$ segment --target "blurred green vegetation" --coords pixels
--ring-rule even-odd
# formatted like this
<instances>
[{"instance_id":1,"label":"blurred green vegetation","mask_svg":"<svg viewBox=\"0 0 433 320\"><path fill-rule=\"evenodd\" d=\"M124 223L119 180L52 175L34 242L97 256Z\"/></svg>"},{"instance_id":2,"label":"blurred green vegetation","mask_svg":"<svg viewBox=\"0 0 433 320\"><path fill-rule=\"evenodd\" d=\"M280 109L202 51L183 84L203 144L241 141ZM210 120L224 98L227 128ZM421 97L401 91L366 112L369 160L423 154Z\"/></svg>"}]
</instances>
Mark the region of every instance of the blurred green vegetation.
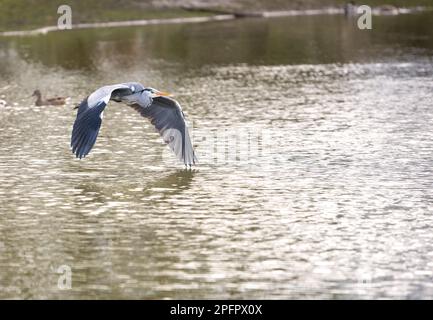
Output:
<instances>
[{"instance_id":1,"label":"blurred green vegetation","mask_svg":"<svg viewBox=\"0 0 433 320\"><path fill-rule=\"evenodd\" d=\"M0 0L0 30L26 30L46 26L55 25L60 15L57 13L57 9L60 5L67 4L72 7L72 17L73 23L119 21L158 18L164 18L183 17L203 15L209 15L212 13L204 12L196 12L185 10L179 7L167 8L156 8L151 6L148 1L116 0L93 0L91 1L81 0L5 0Z\"/></svg>"},{"instance_id":2,"label":"blurred green vegetation","mask_svg":"<svg viewBox=\"0 0 433 320\"><path fill-rule=\"evenodd\" d=\"M340 7L351 0L232 0L234 1L226 0L209 1L209 7L214 7L223 9L226 7L243 10L274 10L297 9L321 8L330 7ZM372 6L391 5L399 7L409 7L420 6L433 7L433 0L354 0L355 3L359 4L364 4Z\"/></svg>"},{"instance_id":3,"label":"blurred green vegetation","mask_svg":"<svg viewBox=\"0 0 433 320\"><path fill-rule=\"evenodd\" d=\"M274 10L316 8L332 6L340 6L347 2L346 0L226 0L217 0L211 1L204 0L198 1L202 8L208 8L209 11L184 10L183 6L190 6L190 0L166 0L163 5L155 5L156 1L146 0L68 0L0 0L0 31L29 29L56 24L58 19L57 8L64 3L72 6L73 23L115 21L160 18L185 17L212 14L212 9L243 11ZM355 2L376 6L390 4L402 7L415 6L433 6L433 0L364 0Z\"/></svg>"},{"instance_id":4,"label":"blurred green vegetation","mask_svg":"<svg viewBox=\"0 0 433 320\"><path fill-rule=\"evenodd\" d=\"M84 29L67 32L52 32L44 36L3 38L3 45L14 50L2 50L7 54L4 59L0 59L0 69L4 77L8 75L15 76L17 71L10 61L22 57L31 64L42 65L51 70L58 68L72 70L93 70L85 73L92 77L97 70L104 70L101 75L103 80L106 73L125 74L133 77L143 70L158 70L163 73L182 72L188 74L196 68L213 65L235 65L240 64L263 65L319 64L387 61L388 55L401 61L413 61L412 51L421 57L424 53L430 62L433 50L433 29L429 22L433 20L433 11L419 14L404 15L397 17L379 16L374 19L374 32L358 29L356 22L343 16L332 16L328 15L269 19L243 19L227 21L218 23L150 25L145 28L132 27L104 29Z\"/></svg>"}]
</instances>

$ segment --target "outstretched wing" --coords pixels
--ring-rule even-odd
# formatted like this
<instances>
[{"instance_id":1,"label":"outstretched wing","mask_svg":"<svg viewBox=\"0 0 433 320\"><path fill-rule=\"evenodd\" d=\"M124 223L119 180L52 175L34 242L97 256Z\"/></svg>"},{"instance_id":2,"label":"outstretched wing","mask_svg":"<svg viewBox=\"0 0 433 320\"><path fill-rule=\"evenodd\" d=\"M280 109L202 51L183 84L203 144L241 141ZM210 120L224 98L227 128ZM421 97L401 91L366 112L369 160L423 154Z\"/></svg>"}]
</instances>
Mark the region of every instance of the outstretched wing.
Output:
<instances>
[{"instance_id":1,"label":"outstretched wing","mask_svg":"<svg viewBox=\"0 0 433 320\"><path fill-rule=\"evenodd\" d=\"M94 145L97 138L102 121L103 112L110 99L113 95L119 91L130 91L129 87L123 84L116 84L118 85L105 86L100 88L84 99L78 107L77 116L73 128L71 140L71 144L72 152L80 159L88 154Z\"/></svg>"},{"instance_id":2,"label":"outstretched wing","mask_svg":"<svg viewBox=\"0 0 433 320\"><path fill-rule=\"evenodd\" d=\"M183 112L178 102L173 99L161 96L154 98L152 104L147 107L142 107L137 104L130 105L135 109L144 117L148 118L160 134L164 141L176 155L178 159L186 165L192 165L198 162L194 151Z\"/></svg>"}]
</instances>

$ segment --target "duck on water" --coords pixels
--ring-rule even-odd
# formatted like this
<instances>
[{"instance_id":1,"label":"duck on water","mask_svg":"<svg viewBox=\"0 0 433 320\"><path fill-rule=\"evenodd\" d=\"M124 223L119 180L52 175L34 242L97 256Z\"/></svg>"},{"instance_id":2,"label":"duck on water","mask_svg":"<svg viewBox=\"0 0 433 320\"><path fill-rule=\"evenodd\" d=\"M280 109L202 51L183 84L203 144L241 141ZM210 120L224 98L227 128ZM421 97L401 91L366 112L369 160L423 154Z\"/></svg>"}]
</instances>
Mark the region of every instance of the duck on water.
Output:
<instances>
[{"instance_id":1,"label":"duck on water","mask_svg":"<svg viewBox=\"0 0 433 320\"><path fill-rule=\"evenodd\" d=\"M57 97L45 99L46 100L42 99L42 95L40 91L41 90L35 90L32 95L32 96L36 96L37 99L35 103L36 106L40 106L57 105L64 105L66 102L67 98L65 97Z\"/></svg>"}]
</instances>

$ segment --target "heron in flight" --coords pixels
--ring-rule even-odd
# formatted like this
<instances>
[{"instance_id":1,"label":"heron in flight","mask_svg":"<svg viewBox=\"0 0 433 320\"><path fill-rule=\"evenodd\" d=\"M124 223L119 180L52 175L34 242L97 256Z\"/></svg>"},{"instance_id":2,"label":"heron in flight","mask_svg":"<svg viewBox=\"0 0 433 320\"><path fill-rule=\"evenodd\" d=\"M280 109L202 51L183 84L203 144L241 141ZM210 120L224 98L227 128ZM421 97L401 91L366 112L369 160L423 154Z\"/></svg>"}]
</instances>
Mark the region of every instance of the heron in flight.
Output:
<instances>
[{"instance_id":1,"label":"heron in flight","mask_svg":"<svg viewBox=\"0 0 433 320\"><path fill-rule=\"evenodd\" d=\"M179 104L176 100L169 98L167 93L159 91L150 87L144 87L142 84L134 82L125 83L105 86L98 89L92 93L77 106L77 116L73 128L71 139L71 144L72 152L80 159L86 156L90 151L94 145L97 138L102 121L104 110L110 100L117 102L123 102L135 109L142 116L149 119L161 136L164 141L174 153L178 159L188 166L196 164L197 160L192 144L183 112Z\"/></svg>"}]
</instances>

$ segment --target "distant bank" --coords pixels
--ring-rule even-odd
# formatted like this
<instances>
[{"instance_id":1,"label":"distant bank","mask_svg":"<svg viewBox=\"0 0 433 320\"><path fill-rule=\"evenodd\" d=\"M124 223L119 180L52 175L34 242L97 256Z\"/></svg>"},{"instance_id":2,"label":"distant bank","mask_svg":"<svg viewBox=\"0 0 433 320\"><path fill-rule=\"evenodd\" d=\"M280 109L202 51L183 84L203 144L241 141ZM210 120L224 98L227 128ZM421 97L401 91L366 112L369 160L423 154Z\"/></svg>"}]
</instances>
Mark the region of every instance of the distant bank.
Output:
<instances>
[{"instance_id":1,"label":"distant bank","mask_svg":"<svg viewBox=\"0 0 433 320\"><path fill-rule=\"evenodd\" d=\"M199 23L215 21L220 21L244 18L252 17L261 18L268 18L288 16L329 15L335 15L344 14L344 8L330 7L331 8L313 9L281 10L267 11L231 11L219 9L217 10L189 8L188 11L195 12L205 12L206 15L173 17L173 18L138 19L121 21L95 22L81 23L73 24L71 29L83 29L100 28L140 26L162 24ZM424 7L420 6L407 8L400 8L388 5L386 6L373 7L373 14L378 15L389 15L408 14L426 11L433 10L433 7ZM0 36L31 36L45 34L49 32L62 31L66 30L59 30L56 25L52 25L29 30L24 30L6 31L0 32Z\"/></svg>"}]
</instances>

